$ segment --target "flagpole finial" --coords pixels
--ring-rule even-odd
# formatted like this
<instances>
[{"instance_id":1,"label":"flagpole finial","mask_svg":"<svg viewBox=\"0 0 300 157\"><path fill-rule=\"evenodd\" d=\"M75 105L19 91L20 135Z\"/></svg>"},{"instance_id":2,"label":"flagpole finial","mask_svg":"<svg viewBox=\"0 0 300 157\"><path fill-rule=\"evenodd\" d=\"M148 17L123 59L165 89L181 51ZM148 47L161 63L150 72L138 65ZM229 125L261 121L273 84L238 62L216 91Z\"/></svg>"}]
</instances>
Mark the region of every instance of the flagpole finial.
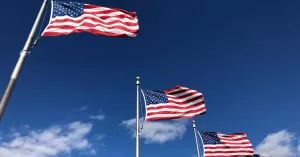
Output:
<instances>
[{"instance_id":1,"label":"flagpole finial","mask_svg":"<svg viewBox=\"0 0 300 157\"><path fill-rule=\"evenodd\" d=\"M196 128L195 120L191 121L193 122L193 128Z\"/></svg>"},{"instance_id":2,"label":"flagpole finial","mask_svg":"<svg viewBox=\"0 0 300 157\"><path fill-rule=\"evenodd\" d=\"M139 85L140 83L140 77L136 77L136 84Z\"/></svg>"}]
</instances>

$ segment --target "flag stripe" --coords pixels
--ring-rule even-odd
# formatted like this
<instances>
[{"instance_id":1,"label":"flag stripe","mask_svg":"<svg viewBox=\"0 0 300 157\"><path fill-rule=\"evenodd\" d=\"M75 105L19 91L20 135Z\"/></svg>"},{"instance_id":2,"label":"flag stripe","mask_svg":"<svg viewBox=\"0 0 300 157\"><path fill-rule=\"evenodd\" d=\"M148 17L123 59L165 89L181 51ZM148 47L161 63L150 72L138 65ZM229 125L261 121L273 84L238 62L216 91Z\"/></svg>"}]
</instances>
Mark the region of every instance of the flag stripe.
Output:
<instances>
[{"instance_id":1,"label":"flag stripe","mask_svg":"<svg viewBox=\"0 0 300 157\"><path fill-rule=\"evenodd\" d=\"M147 112L147 116L149 116L161 114L169 114L167 115L174 114L172 115L181 114L187 114L191 113L189 114L197 113L204 110L202 106L197 106L197 107L190 109L183 110L179 109L175 110L177 109L171 109L167 108L167 109L156 110L149 112Z\"/></svg>"},{"instance_id":2,"label":"flag stripe","mask_svg":"<svg viewBox=\"0 0 300 157\"><path fill-rule=\"evenodd\" d=\"M70 25L66 23L67 24L62 23L58 25L52 25L47 28L50 29L61 29L59 28L68 29L66 30L71 29L76 29L82 27L82 28L85 27L92 28L101 27L104 25L100 24L93 24L93 23L88 21L84 21L84 22L76 24L72 24ZM119 26L118 24L114 25L106 26L105 25L106 29L118 29L123 30L127 32L133 33L135 32L131 30L133 29L129 29L123 26Z\"/></svg>"},{"instance_id":3,"label":"flag stripe","mask_svg":"<svg viewBox=\"0 0 300 157\"><path fill-rule=\"evenodd\" d=\"M86 20L90 20L90 21L106 25L119 24L121 24L127 26L138 26L137 21L138 20L124 19L120 20L120 19L115 17L106 19L103 19L97 18L93 16L86 14L88 15L83 15L80 17L76 18L72 18L65 16L61 17L57 17L57 18L51 20L50 24L53 25L55 24L58 25L62 23L71 22L73 22L69 24L80 23ZM135 27L134 29L136 29Z\"/></svg>"},{"instance_id":4,"label":"flag stripe","mask_svg":"<svg viewBox=\"0 0 300 157\"><path fill-rule=\"evenodd\" d=\"M205 107L205 104L203 100L204 99L198 99L198 100L186 104L182 104L178 103L177 104L173 103L164 103L156 105L152 104L147 106L146 109L150 111L151 110L155 110L163 108L168 108L183 109L191 109L199 105L204 105Z\"/></svg>"},{"instance_id":5,"label":"flag stripe","mask_svg":"<svg viewBox=\"0 0 300 157\"><path fill-rule=\"evenodd\" d=\"M147 116L147 120L149 121L153 120L157 120L162 119L160 120L175 119L191 118L194 117L196 115L204 114L206 110L204 107L203 109L197 112L193 113L188 113L190 114L185 113L179 114L157 114L149 116Z\"/></svg>"}]
</instances>

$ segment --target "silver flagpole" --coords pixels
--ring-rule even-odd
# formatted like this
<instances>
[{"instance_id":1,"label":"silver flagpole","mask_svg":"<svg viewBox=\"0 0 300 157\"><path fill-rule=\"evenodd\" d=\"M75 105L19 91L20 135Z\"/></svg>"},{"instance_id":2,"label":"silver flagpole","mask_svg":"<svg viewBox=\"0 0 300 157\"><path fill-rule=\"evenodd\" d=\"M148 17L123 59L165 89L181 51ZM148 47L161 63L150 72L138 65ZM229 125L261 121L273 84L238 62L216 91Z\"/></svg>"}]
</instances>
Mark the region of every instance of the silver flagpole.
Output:
<instances>
[{"instance_id":1,"label":"silver flagpole","mask_svg":"<svg viewBox=\"0 0 300 157\"><path fill-rule=\"evenodd\" d=\"M20 56L14 69L11 76L10 80L2 97L0 104L0 120L1 120L8 102L13 90L16 83L16 81L23 65L25 59L28 52L34 36L39 24L40 20L45 8L47 1L48 0L44 0L44 1L39 12L37 17L33 26L26 42L23 49L20 54Z\"/></svg>"},{"instance_id":2,"label":"silver flagpole","mask_svg":"<svg viewBox=\"0 0 300 157\"><path fill-rule=\"evenodd\" d=\"M136 77L136 81L137 93L137 97L136 112L136 157L139 157L140 153L139 155L139 136L140 132L139 119L139 104L140 106L139 99L140 101L139 95L140 91L139 90L140 82L140 78L138 77Z\"/></svg>"},{"instance_id":3,"label":"silver flagpole","mask_svg":"<svg viewBox=\"0 0 300 157\"><path fill-rule=\"evenodd\" d=\"M196 143L196 145L198 157L200 157L200 152L198 144L197 132L196 134L197 130L196 132L196 127L195 120L193 120L193 126L194 132Z\"/></svg>"}]
</instances>

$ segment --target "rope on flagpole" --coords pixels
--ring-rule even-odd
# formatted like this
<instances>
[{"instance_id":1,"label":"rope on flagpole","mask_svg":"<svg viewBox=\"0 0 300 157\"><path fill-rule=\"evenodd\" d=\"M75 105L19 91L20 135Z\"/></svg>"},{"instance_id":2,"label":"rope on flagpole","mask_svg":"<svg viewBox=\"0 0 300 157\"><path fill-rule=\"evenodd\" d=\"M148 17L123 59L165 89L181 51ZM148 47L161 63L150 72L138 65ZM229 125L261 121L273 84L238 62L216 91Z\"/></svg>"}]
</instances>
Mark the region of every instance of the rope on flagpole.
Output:
<instances>
[{"instance_id":1,"label":"rope on flagpole","mask_svg":"<svg viewBox=\"0 0 300 157\"><path fill-rule=\"evenodd\" d=\"M48 8L48 5L49 3L46 4L46 9L43 17L42 22L40 26L40 28L38 34L38 35L35 40L33 44L30 49L31 49L35 47L36 46L41 35L41 33L44 23ZM28 53L29 55L30 51L29 49Z\"/></svg>"},{"instance_id":2,"label":"rope on flagpole","mask_svg":"<svg viewBox=\"0 0 300 157\"><path fill-rule=\"evenodd\" d=\"M142 98L140 96L140 111L143 118L144 116L142 109L142 99L141 101ZM144 120L141 121L140 134L143 129Z\"/></svg>"},{"instance_id":3,"label":"rope on flagpole","mask_svg":"<svg viewBox=\"0 0 300 157\"><path fill-rule=\"evenodd\" d=\"M199 136L201 141L202 147L203 151L202 149L203 153L203 157L205 153L205 152L203 140L199 130L197 128L197 132Z\"/></svg>"}]
</instances>

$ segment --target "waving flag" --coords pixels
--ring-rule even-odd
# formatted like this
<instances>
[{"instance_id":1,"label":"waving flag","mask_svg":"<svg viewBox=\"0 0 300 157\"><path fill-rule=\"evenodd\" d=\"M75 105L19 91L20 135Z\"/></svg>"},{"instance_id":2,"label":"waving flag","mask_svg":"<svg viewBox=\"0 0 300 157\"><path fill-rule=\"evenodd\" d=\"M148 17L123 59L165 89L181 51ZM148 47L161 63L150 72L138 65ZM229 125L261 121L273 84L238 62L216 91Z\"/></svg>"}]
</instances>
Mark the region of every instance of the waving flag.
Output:
<instances>
[{"instance_id":1,"label":"waving flag","mask_svg":"<svg viewBox=\"0 0 300 157\"><path fill-rule=\"evenodd\" d=\"M165 92L150 90L142 90L145 99L146 107L146 116L145 121L161 120L178 119L187 118L191 118L197 115L204 114L206 111L206 107L204 101L203 95L195 90L180 86L176 86L175 88L168 90L163 91Z\"/></svg>"},{"instance_id":2,"label":"waving flag","mask_svg":"<svg viewBox=\"0 0 300 157\"><path fill-rule=\"evenodd\" d=\"M120 9L110 8L93 5L74 2L56 1L52 1L52 6L51 17L48 25L42 34L42 36L52 36L67 35L71 33L87 32L99 35L111 36L120 37L135 37L138 33L139 28L138 21L135 13Z\"/></svg>"},{"instance_id":3,"label":"waving flag","mask_svg":"<svg viewBox=\"0 0 300 157\"><path fill-rule=\"evenodd\" d=\"M224 134L216 132L198 132L202 138L204 150L204 156L207 157L232 157L251 156L255 157L253 148L251 142L247 139L247 135L244 133Z\"/></svg>"}]
</instances>

